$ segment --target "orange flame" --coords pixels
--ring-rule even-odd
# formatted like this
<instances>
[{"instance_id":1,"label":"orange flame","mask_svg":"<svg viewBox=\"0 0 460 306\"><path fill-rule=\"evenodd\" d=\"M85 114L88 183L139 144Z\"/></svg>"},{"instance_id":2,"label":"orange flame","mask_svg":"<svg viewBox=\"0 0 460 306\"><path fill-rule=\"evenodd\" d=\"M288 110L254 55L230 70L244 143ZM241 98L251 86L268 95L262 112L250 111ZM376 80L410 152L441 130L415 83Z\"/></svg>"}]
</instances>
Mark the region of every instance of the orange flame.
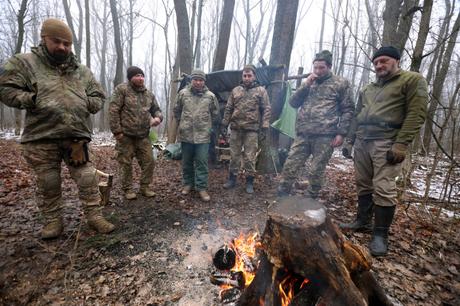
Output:
<instances>
[{"instance_id":1,"label":"orange flame","mask_svg":"<svg viewBox=\"0 0 460 306\"><path fill-rule=\"evenodd\" d=\"M240 233L239 237L233 240L230 246L235 250L236 254L236 261L235 266L230 271L239 271L243 272L245 279L245 287L249 286L253 280L255 276L255 269L251 271L248 268L248 263L251 264L251 259L255 257L256 253L256 248L260 247L261 244L255 239L258 237L258 233L249 234L246 236L242 233Z\"/></svg>"},{"instance_id":2,"label":"orange flame","mask_svg":"<svg viewBox=\"0 0 460 306\"><path fill-rule=\"evenodd\" d=\"M300 280L291 274L289 274L281 281L279 285L279 289L281 304L283 306L288 306L291 302L294 297L294 285ZM301 289L309 282L308 279L303 279L302 284L301 282L300 289Z\"/></svg>"}]
</instances>

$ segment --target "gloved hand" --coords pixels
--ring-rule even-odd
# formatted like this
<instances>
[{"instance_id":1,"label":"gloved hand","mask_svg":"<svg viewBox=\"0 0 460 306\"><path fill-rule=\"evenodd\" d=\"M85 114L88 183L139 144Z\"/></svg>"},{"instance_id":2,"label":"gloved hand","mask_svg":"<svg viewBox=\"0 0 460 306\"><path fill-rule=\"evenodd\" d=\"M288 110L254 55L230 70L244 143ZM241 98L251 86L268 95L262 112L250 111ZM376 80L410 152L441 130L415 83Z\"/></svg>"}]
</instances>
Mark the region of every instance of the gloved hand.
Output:
<instances>
[{"instance_id":1,"label":"gloved hand","mask_svg":"<svg viewBox=\"0 0 460 306\"><path fill-rule=\"evenodd\" d=\"M391 149L387 151L386 156L388 163L394 165L403 162L405 158L407 153L408 145L401 143L394 143L391 148Z\"/></svg>"},{"instance_id":2,"label":"gloved hand","mask_svg":"<svg viewBox=\"0 0 460 306\"><path fill-rule=\"evenodd\" d=\"M68 150L69 162L70 166L77 167L86 164L89 160L87 143L88 141L84 139L79 139L81 140L75 140L70 142Z\"/></svg>"},{"instance_id":3,"label":"gloved hand","mask_svg":"<svg viewBox=\"0 0 460 306\"><path fill-rule=\"evenodd\" d=\"M228 136L227 135L227 133L228 129L227 126L223 125L221 125L220 128L220 134L224 137Z\"/></svg>"},{"instance_id":4,"label":"gloved hand","mask_svg":"<svg viewBox=\"0 0 460 306\"><path fill-rule=\"evenodd\" d=\"M342 150L342 154L345 158L350 159L352 159L352 151L353 145L348 139L343 143Z\"/></svg>"}]
</instances>

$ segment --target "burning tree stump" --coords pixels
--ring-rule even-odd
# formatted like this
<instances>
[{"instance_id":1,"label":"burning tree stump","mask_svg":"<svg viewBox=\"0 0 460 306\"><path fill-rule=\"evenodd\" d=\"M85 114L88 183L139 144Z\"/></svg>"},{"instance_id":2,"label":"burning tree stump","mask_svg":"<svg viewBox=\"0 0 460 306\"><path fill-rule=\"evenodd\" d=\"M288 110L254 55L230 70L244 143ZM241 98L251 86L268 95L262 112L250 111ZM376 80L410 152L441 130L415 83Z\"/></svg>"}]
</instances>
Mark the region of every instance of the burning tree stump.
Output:
<instances>
[{"instance_id":1,"label":"burning tree stump","mask_svg":"<svg viewBox=\"0 0 460 306\"><path fill-rule=\"evenodd\" d=\"M264 250L255 278L241 296L238 305L262 305L267 306L290 305L392 305L388 300L370 272L371 262L367 251L346 241L336 226L327 215L325 207L317 201L301 197L288 197L273 205L269 209L265 230L262 236L262 243ZM286 284L288 277L290 284L289 290Z\"/></svg>"}]
</instances>

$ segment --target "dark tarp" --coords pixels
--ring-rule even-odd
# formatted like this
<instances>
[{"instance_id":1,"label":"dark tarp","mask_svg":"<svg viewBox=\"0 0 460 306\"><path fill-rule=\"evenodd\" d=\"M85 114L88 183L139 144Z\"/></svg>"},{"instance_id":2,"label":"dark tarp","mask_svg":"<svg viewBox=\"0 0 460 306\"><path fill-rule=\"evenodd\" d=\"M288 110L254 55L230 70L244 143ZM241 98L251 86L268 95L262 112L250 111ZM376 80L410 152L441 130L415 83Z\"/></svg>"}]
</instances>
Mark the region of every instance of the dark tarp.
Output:
<instances>
[{"instance_id":1,"label":"dark tarp","mask_svg":"<svg viewBox=\"0 0 460 306\"><path fill-rule=\"evenodd\" d=\"M228 92L240 84L242 72L242 70L221 70L206 74L206 85L213 93L218 94L224 92ZM284 68L281 66L264 66L256 69L256 76L259 83L263 86L269 85L272 81L271 76L273 72ZM187 74L181 81L179 88L179 90L183 89L190 81L191 77Z\"/></svg>"}]
</instances>

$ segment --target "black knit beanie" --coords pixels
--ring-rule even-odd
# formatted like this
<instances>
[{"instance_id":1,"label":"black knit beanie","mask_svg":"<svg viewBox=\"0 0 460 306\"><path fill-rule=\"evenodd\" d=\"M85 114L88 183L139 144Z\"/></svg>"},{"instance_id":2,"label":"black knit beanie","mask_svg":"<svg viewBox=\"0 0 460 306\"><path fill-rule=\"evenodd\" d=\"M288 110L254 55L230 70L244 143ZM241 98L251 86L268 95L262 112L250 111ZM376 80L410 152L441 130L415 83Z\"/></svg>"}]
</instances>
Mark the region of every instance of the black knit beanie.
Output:
<instances>
[{"instance_id":1,"label":"black knit beanie","mask_svg":"<svg viewBox=\"0 0 460 306\"><path fill-rule=\"evenodd\" d=\"M132 66L127 69L127 76L128 80L131 80L131 78L138 74L143 74L141 75L145 76L143 70L136 66Z\"/></svg>"},{"instance_id":2,"label":"black knit beanie","mask_svg":"<svg viewBox=\"0 0 460 306\"><path fill-rule=\"evenodd\" d=\"M378 49L374 54L372 58L372 61L374 61L377 57L382 56L387 56L393 58L397 60L400 60L400 52L395 47L391 46L386 46Z\"/></svg>"}]
</instances>

